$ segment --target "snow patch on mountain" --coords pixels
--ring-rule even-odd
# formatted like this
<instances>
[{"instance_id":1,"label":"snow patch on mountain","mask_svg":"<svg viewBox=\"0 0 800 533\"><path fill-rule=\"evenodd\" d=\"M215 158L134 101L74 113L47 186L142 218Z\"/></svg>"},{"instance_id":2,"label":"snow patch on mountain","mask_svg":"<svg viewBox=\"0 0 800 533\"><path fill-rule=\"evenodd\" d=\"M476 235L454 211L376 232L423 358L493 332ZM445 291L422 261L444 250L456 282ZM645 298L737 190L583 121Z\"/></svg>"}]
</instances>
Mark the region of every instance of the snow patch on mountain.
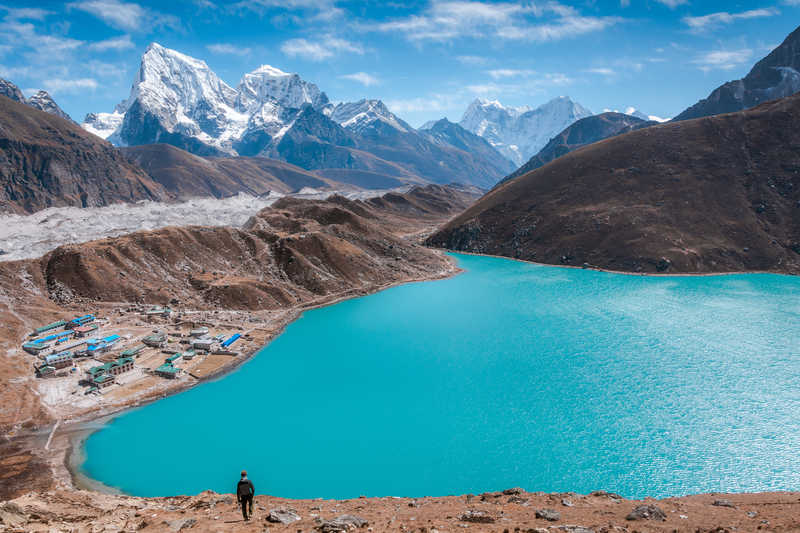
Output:
<instances>
[{"instance_id":1,"label":"snow patch on mountain","mask_svg":"<svg viewBox=\"0 0 800 533\"><path fill-rule=\"evenodd\" d=\"M341 103L335 106L331 111L330 118L345 128L356 133L360 134L367 128L379 121L384 123L401 132L406 133L413 128L401 120L388 109L382 101L362 99L356 102Z\"/></svg>"},{"instance_id":2,"label":"snow patch on mountain","mask_svg":"<svg viewBox=\"0 0 800 533\"><path fill-rule=\"evenodd\" d=\"M121 125L125 115L116 110L111 113L91 113L87 114L81 126L86 130L95 135L104 139L108 139L114 132L118 130Z\"/></svg>"}]
</instances>

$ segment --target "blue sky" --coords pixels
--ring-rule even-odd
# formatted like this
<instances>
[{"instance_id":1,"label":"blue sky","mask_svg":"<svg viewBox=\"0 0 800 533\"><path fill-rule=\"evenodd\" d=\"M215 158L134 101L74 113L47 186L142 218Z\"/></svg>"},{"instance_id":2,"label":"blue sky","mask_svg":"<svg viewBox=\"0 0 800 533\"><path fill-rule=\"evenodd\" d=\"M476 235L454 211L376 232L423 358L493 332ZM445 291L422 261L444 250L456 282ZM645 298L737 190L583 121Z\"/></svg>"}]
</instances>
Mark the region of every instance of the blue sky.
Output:
<instances>
[{"instance_id":1,"label":"blue sky","mask_svg":"<svg viewBox=\"0 0 800 533\"><path fill-rule=\"evenodd\" d=\"M78 121L91 111L109 111L128 95L142 52L152 40L203 60L233 87L245 73L267 63L317 83L334 102L369 97L382 99L394 112L415 126L443 115L456 122L474 97L497 99L508 105L538 105L555 96L568 95L595 112L633 106L651 115L671 117L727 80L741 77L800 23L800 0L777 0L758 2L679 0L604 0L520 2L461 1L354 2L330 0L192 0L164 2L110 0L42 1L0 4L0 76L15 82L27 93L43 87Z\"/></svg>"}]
</instances>

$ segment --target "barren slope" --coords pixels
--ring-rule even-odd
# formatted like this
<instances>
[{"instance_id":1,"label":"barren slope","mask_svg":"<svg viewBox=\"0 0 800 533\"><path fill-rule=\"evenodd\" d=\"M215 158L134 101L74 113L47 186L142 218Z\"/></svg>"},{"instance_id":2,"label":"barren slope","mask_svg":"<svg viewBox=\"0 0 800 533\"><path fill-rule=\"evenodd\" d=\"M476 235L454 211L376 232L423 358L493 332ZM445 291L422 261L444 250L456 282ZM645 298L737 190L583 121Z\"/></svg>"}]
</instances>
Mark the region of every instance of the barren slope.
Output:
<instances>
[{"instance_id":1,"label":"barren slope","mask_svg":"<svg viewBox=\"0 0 800 533\"><path fill-rule=\"evenodd\" d=\"M96 206L119 202L131 202L145 199L154 200L166 200L171 196L138 167L130 163L113 147L70 121L12 100L0 95L0 212L30 213L51 206Z\"/></svg>"}]
</instances>

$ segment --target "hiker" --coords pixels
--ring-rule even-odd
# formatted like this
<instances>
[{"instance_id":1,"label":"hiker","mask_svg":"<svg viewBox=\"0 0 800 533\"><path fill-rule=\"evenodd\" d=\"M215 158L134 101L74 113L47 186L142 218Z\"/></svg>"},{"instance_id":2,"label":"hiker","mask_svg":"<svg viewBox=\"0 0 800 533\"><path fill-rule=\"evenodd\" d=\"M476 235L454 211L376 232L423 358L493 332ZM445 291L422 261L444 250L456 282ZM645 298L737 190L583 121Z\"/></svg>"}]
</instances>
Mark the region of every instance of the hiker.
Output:
<instances>
[{"instance_id":1,"label":"hiker","mask_svg":"<svg viewBox=\"0 0 800 533\"><path fill-rule=\"evenodd\" d=\"M237 485L237 501L241 504L243 519L248 521L253 512L253 505L254 487L252 482L247 477L247 473L244 469L241 473L241 478ZM249 515L248 512L248 505L249 507Z\"/></svg>"}]
</instances>

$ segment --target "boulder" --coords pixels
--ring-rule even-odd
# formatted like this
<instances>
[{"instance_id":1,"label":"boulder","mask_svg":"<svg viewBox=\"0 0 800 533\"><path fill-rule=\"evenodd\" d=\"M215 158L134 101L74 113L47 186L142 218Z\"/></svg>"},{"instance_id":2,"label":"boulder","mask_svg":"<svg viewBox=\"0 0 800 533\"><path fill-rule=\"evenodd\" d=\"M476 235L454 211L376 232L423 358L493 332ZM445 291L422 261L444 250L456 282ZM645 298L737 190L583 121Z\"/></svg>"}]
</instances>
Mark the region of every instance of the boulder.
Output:
<instances>
[{"instance_id":1,"label":"boulder","mask_svg":"<svg viewBox=\"0 0 800 533\"><path fill-rule=\"evenodd\" d=\"M724 507L735 508L735 504L734 503L727 499L718 499L713 502L712 505L720 507Z\"/></svg>"},{"instance_id":2,"label":"boulder","mask_svg":"<svg viewBox=\"0 0 800 533\"><path fill-rule=\"evenodd\" d=\"M316 528L322 533L337 533L351 531L368 526L369 525L368 521L357 516L344 514L332 520L324 521Z\"/></svg>"},{"instance_id":3,"label":"boulder","mask_svg":"<svg viewBox=\"0 0 800 533\"><path fill-rule=\"evenodd\" d=\"M583 526L577 525L565 525L561 526L551 526L548 531L562 531L566 533L596 533L593 529Z\"/></svg>"},{"instance_id":4,"label":"boulder","mask_svg":"<svg viewBox=\"0 0 800 533\"><path fill-rule=\"evenodd\" d=\"M570 499L564 498L562 499L561 500L561 504L566 507L573 507L574 505L573 503Z\"/></svg>"},{"instance_id":5,"label":"boulder","mask_svg":"<svg viewBox=\"0 0 800 533\"><path fill-rule=\"evenodd\" d=\"M626 520L634 521L635 520L666 520L666 514L657 505L639 505L632 510L626 517Z\"/></svg>"},{"instance_id":6,"label":"boulder","mask_svg":"<svg viewBox=\"0 0 800 533\"><path fill-rule=\"evenodd\" d=\"M520 504L520 505L524 504L528 502L528 499L519 496L513 495L515 496L510 496L507 501L509 503Z\"/></svg>"},{"instance_id":7,"label":"boulder","mask_svg":"<svg viewBox=\"0 0 800 533\"><path fill-rule=\"evenodd\" d=\"M501 492L505 495L520 495L524 493L524 489L517 487L506 489Z\"/></svg>"},{"instance_id":8,"label":"boulder","mask_svg":"<svg viewBox=\"0 0 800 533\"><path fill-rule=\"evenodd\" d=\"M292 509L280 508L270 510L269 514L266 519L268 521L274 523L278 523L286 525L301 520L301 517Z\"/></svg>"},{"instance_id":9,"label":"boulder","mask_svg":"<svg viewBox=\"0 0 800 533\"><path fill-rule=\"evenodd\" d=\"M548 521L558 521L561 517L559 512L555 510L551 509L541 509L535 511L535 516L540 519L544 519Z\"/></svg>"},{"instance_id":10,"label":"boulder","mask_svg":"<svg viewBox=\"0 0 800 533\"><path fill-rule=\"evenodd\" d=\"M187 519L179 519L165 522L167 525L170 531L176 532L176 533L182 530L190 528L196 524L196 519L192 518Z\"/></svg>"},{"instance_id":11,"label":"boulder","mask_svg":"<svg viewBox=\"0 0 800 533\"><path fill-rule=\"evenodd\" d=\"M477 510L467 510L458 518L462 521L474 523L495 523L495 518L483 511Z\"/></svg>"}]
</instances>

